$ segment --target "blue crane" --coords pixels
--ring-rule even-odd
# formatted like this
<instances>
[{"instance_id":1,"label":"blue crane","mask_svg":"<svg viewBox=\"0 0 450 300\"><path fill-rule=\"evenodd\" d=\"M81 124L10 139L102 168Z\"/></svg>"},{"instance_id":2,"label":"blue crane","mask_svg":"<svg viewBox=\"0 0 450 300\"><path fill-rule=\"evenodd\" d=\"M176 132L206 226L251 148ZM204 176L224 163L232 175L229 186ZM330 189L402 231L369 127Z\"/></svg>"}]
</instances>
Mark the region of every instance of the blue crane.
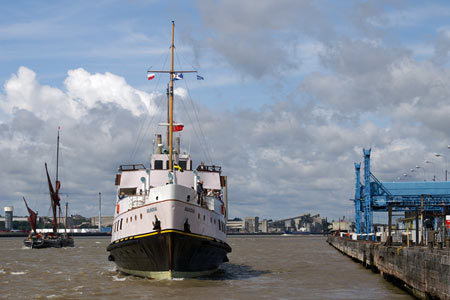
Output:
<instances>
[{"instance_id":1,"label":"blue crane","mask_svg":"<svg viewBox=\"0 0 450 300\"><path fill-rule=\"evenodd\" d=\"M355 187L355 195L354 200L356 233L364 233L368 235L374 233L373 222L373 212L378 211L392 212L393 211L409 211L418 213L419 209L423 213L437 213L441 215L445 214L450 208L450 182L444 181L438 182L434 181L412 182L381 182L371 173L370 166L370 158L371 148L363 149L364 159L364 185L360 181L360 163L355 163L356 182ZM361 215L362 211L364 214L364 228L362 228Z\"/></svg>"}]
</instances>

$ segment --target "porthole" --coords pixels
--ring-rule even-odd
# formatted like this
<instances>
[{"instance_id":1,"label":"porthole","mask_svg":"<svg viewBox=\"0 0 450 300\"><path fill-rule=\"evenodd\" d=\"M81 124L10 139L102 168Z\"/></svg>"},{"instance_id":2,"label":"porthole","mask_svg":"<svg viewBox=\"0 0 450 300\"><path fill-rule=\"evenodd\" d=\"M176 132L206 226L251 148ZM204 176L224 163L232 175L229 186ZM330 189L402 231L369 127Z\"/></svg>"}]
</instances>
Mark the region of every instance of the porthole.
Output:
<instances>
[{"instance_id":1,"label":"porthole","mask_svg":"<svg viewBox=\"0 0 450 300\"><path fill-rule=\"evenodd\" d=\"M216 224L216 219L214 219L214 224Z\"/></svg>"},{"instance_id":2,"label":"porthole","mask_svg":"<svg viewBox=\"0 0 450 300\"><path fill-rule=\"evenodd\" d=\"M190 200L190 195L187 195L187 202L191 201Z\"/></svg>"},{"instance_id":3,"label":"porthole","mask_svg":"<svg viewBox=\"0 0 450 300\"><path fill-rule=\"evenodd\" d=\"M141 212L140 217L141 221L143 217Z\"/></svg>"},{"instance_id":4,"label":"porthole","mask_svg":"<svg viewBox=\"0 0 450 300\"><path fill-rule=\"evenodd\" d=\"M126 219L126 223L128 223L128 216Z\"/></svg>"},{"instance_id":5,"label":"porthole","mask_svg":"<svg viewBox=\"0 0 450 300\"><path fill-rule=\"evenodd\" d=\"M135 222L137 219L137 215L135 215Z\"/></svg>"},{"instance_id":6,"label":"porthole","mask_svg":"<svg viewBox=\"0 0 450 300\"><path fill-rule=\"evenodd\" d=\"M212 224L212 217L210 217L210 221Z\"/></svg>"},{"instance_id":7,"label":"porthole","mask_svg":"<svg viewBox=\"0 0 450 300\"><path fill-rule=\"evenodd\" d=\"M200 219L200 214L198 214L198 219Z\"/></svg>"},{"instance_id":8,"label":"porthole","mask_svg":"<svg viewBox=\"0 0 450 300\"><path fill-rule=\"evenodd\" d=\"M156 196L156 200L157 202L159 197L157 196Z\"/></svg>"},{"instance_id":9,"label":"porthole","mask_svg":"<svg viewBox=\"0 0 450 300\"><path fill-rule=\"evenodd\" d=\"M203 219L205 222L205 216L204 214Z\"/></svg>"}]
</instances>

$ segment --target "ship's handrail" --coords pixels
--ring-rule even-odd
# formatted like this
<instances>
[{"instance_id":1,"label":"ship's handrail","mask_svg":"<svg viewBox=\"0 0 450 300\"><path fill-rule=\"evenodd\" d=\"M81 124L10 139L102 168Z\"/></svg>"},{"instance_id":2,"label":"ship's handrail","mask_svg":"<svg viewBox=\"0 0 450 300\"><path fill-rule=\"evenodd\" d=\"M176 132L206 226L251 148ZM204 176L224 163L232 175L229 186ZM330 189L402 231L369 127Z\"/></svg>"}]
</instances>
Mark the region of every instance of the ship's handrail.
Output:
<instances>
[{"instance_id":1,"label":"ship's handrail","mask_svg":"<svg viewBox=\"0 0 450 300\"><path fill-rule=\"evenodd\" d=\"M211 165L212 166L206 165L200 165L197 167L197 171L212 172L221 172L221 166Z\"/></svg>"},{"instance_id":2,"label":"ship's handrail","mask_svg":"<svg viewBox=\"0 0 450 300\"><path fill-rule=\"evenodd\" d=\"M141 206L145 204L145 200L143 195L136 195L134 196L129 196L127 197L129 206L129 209L135 208L136 207Z\"/></svg>"}]
</instances>

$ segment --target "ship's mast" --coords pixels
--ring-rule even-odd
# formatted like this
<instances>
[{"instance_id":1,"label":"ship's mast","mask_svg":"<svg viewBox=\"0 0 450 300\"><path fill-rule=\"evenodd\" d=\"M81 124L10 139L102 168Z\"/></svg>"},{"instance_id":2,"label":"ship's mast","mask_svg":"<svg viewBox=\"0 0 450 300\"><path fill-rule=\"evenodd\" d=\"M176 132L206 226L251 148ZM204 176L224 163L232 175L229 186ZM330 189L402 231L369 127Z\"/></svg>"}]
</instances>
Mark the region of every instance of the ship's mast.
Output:
<instances>
[{"instance_id":1,"label":"ship's mast","mask_svg":"<svg viewBox=\"0 0 450 300\"><path fill-rule=\"evenodd\" d=\"M174 64L174 21L172 21L172 32L171 53L171 62L170 77L170 81L169 98L170 96L169 107L170 112L169 119L169 169L172 173L173 169L173 86Z\"/></svg>"},{"instance_id":2,"label":"ship's mast","mask_svg":"<svg viewBox=\"0 0 450 300\"><path fill-rule=\"evenodd\" d=\"M167 124L169 124L170 120L170 109L169 105L170 101L170 96L169 98L170 92L169 94L170 89L169 82L167 85L167 90L166 94L167 98ZM169 126L167 126L166 131L166 144L168 148L169 146L169 137L170 133Z\"/></svg>"},{"instance_id":3,"label":"ship's mast","mask_svg":"<svg viewBox=\"0 0 450 300\"><path fill-rule=\"evenodd\" d=\"M174 28L176 22L172 21L172 27L171 44L170 49L171 47L171 67L169 71L161 70L148 70L147 73L168 73L170 76L170 82L168 86L168 114L167 118L168 118L167 141L169 149L169 169L172 173L173 169L173 122L174 124L173 115L174 99L173 97L174 75L178 73L195 73L198 71L192 70L174 70L174 48L175 50L174 41Z\"/></svg>"},{"instance_id":4,"label":"ship's mast","mask_svg":"<svg viewBox=\"0 0 450 300\"><path fill-rule=\"evenodd\" d=\"M57 144L57 151L56 168L56 172L55 187L56 197L58 197L59 189L60 186L58 173L59 167L59 138L60 140L59 134L60 128L58 125ZM61 220L61 208L58 202L58 209L59 217L57 223L58 228ZM56 220L56 215L54 217Z\"/></svg>"},{"instance_id":5,"label":"ship's mast","mask_svg":"<svg viewBox=\"0 0 450 300\"><path fill-rule=\"evenodd\" d=\"M59 135L60 127L58 127L57 142L57 151L56 168L56 179L55 184L57 184L58 180L58 172L59 156Z\"/></svg>"}]
</instances>

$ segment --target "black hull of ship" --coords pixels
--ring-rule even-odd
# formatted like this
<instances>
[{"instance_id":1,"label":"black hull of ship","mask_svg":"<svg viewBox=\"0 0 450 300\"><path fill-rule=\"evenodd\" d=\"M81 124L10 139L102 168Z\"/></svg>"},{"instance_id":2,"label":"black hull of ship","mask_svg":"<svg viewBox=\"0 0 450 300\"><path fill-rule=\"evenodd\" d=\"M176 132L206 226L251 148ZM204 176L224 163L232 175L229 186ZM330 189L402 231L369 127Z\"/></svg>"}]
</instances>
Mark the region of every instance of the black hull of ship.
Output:
<instances>
[{"instance_id":1,"label":"black hull of ship","mask_svg":"<svg viewBox=\"0 0 450 300\"><path fill-rule=\"evenodd\" d=\"M70 247L74 247L74 241L72 238L59 236L58 238L29 238L24 240L24 245L29 248L37 249L48 248L57 248Z\"/></svg>"},{"instance_id":2,"label":"black hull of ship","mask_svg":"<svg viewBox=\"0 0 450 300\"><path fill-rule=\"evenodd\" d=\"M222 262L227 261L227 253L232 251L229 245L223 242L207 237L176 230L162 230L164 231L146 234L123 239L110 244L107 249L110 253L109 260L114 261L120 271L133 275L152 278L167 279L173 278L196 277L210 274L215 271Z\"/></svg>"}]
</instances>

